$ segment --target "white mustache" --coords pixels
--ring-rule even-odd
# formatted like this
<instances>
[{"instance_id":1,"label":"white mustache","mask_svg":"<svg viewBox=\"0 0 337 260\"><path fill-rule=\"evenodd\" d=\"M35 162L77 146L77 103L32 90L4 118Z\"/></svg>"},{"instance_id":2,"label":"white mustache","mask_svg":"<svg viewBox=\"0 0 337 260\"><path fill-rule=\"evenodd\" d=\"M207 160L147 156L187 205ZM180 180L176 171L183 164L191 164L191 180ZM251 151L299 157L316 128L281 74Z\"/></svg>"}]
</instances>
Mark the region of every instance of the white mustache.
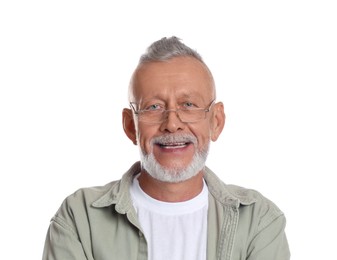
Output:
<instances>
[{"instance_id":1,"label":"white mustache","mask_svg":"<svg viewBox=\"0 0 337 260\"><path fill-rule=\"evenodd\" d=\"M152 144L160 144L165 145L165 144L184 143L190 143L197 144L197 138L194 136L190 134L165 134L165 135L154 137L151 141Z\"/></svg>"}]
</instances>

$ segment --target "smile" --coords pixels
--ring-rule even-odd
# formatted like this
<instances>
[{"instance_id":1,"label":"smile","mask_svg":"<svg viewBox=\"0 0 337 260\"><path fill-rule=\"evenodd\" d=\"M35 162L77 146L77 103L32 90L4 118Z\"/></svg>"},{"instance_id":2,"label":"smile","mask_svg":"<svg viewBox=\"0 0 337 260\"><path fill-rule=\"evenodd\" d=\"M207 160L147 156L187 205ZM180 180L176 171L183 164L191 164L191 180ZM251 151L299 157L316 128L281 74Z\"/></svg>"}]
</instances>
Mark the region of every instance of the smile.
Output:
<instances>
[{"instance_id":1,"label":"smile","mask_svg":"<svg viewBox=\"0 0 337 260\"><path fill-rule=\"evenodd\" d=\"M191 143L180 142L182 143L170 143L162 144L158 144L161 148L170 149L184 148L185 147Z\"/></svg>"}]
</instances>

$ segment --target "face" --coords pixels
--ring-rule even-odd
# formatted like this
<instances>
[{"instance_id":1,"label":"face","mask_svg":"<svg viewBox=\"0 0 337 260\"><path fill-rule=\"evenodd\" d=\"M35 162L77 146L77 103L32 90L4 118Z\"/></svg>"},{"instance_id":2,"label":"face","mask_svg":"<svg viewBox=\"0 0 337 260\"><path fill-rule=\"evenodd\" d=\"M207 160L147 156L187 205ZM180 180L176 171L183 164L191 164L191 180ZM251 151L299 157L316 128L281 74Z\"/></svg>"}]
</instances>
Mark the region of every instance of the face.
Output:
<instances>
[{"instance_id":1,"label":"face","mask_svg":"<svg viewBox=\"0 0 337 260\"><path fill-rule=\"evenodd\" d=\"M193 123L185 123L180 120L176 112L172 111L167 114L167 118L161 123L151 123L139 121L137 117L132 118L131 111L125 109L123 113L124 129L127 135L133 142L138 144L140 148L143 165L151 165L145 161L149 159L163 169L166 169L166 175L175 175L181 172L188 170L190 176L192 171L196 175L203 167L205 162L210 140L215 141L218 137L222 130L224 125L224 115L222 102L212 105L210 112L207 113L205 118ZM137 109L145 109L154 105L158 105L170 109L176 109L188 105L192 105L198 108L207 108L211 102L215 97L213 81L211 75L203 64L197 60L189 57L179 57L163 62L152 62L141 65L135 72L131 82L131 101L137 103ZM155 171L156 167L152 167L151 171Z\"/></svg>"}]
</instances>

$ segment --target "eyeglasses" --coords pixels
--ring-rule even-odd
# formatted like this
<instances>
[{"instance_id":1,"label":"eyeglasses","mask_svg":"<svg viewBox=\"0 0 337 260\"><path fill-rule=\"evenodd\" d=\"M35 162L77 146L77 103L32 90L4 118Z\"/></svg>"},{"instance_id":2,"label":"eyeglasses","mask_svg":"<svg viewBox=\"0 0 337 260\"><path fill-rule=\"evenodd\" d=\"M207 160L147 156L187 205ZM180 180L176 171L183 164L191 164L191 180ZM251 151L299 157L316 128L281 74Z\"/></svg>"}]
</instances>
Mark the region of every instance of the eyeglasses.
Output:
<instances>
[{"instance_id":1,"label":"eyeglasses","mask_svg":"<svg viewBox=\"0 0 337 260\"><path fill-rule=\"evenodd\" d=\"M193 123L201 120L206 118L206 113L209 112L212 106L216 102L213 99L210 104L205 108L197 108L189 106L185 106L181 108L175 109L166 109L156 104L152 105L151 108L136 110L137 103L133 102L130 102L130 106L135 114L138 118L138 120L142 122L155 124L164 122L167 118L169 112L175 112L179 118L183 123Z\"/></svg>"}]
</instances>

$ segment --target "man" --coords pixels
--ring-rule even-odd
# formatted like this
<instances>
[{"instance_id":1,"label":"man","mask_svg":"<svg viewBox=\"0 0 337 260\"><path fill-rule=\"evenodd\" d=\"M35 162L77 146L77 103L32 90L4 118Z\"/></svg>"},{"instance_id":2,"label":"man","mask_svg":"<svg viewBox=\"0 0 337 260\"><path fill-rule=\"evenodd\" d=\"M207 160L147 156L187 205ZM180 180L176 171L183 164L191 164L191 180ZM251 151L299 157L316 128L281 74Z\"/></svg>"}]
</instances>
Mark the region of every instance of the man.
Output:
<instances>
[{"instance_id":1,"label":"man","mask_svg":"<svg viewBox=\"0 0 337 260\"><path fill-rule=\"evenodd\" d=\"M161 260L250 259L285 260L290 258L285 231L285 218L282 212L270 201L255 191L223 184L205 165L209 147L211 141L216 141L223 129L225 121L224 108L222 102L216 102L215 84L211 73L199 54L185 45L176 37L162 39L152 44L142 57L130 81L129 93L130 109L123 109L123 125L125 133L134 144L139 146L141 161L134 164L121 180L110 183L103 187L81 189L66 199L52 220L48 232L43 256L44 260L87 259L103 260L112 259L125 260L148 259Z\"/></svg>"}]
</instances>

